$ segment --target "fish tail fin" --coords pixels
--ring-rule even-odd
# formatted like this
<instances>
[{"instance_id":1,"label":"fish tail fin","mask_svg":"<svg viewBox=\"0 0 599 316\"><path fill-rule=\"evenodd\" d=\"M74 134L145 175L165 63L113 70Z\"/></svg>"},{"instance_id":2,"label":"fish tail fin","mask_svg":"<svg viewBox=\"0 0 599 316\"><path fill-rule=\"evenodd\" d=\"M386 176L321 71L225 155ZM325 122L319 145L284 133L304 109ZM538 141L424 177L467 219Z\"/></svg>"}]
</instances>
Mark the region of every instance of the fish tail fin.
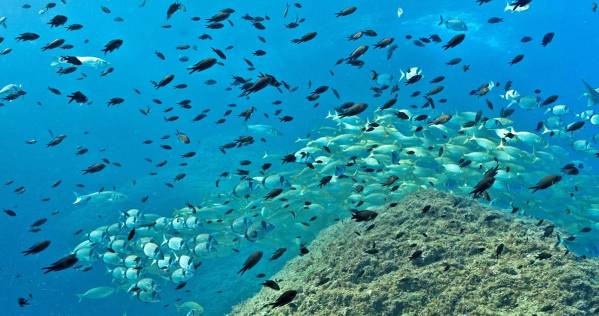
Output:
<instances>
[{"instance_id":1,"label":"fish tail fin","mask_svg":"<svg viewBox=\"0 0 599 316\"><path fill-rule=\"evenodd\" d=\"M75 205L79 204L82 200L82 199L78 194L77 192L73 192L73 193L75 197L75 201L71 204Z\"/></svg>"},{"instance_id":2,"label":"fish tail fin","mask_svg":"<svg viewBox=\"0 0 599 316\"><path fill-rule=\"evenodd\" d=\"M77 294L79 304L80 303L82 302L83 294Z\"/></svg>"},{"instance_id":3,"label":"fish tail fin","mask_svg":"<svg viewBox=\"0 0 599 316\"><path fill-rule=\"evenodd\" d=\"M440 16L440 20L438 24L439 26L443 24L444 20L441 14Z\"/></svg>"}]
</instances>

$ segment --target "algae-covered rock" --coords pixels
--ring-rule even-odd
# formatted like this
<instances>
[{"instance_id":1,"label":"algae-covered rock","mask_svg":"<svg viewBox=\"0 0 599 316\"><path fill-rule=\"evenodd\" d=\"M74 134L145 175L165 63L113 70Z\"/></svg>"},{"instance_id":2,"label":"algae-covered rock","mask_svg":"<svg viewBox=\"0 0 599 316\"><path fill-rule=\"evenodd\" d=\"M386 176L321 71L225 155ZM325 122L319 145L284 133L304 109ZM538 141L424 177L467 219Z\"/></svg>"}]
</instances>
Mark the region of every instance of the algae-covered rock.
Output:
<instances>
[{"instance_id":1,"label":"algae-covered rock","mask_svg":"<svg viewBox=\"0 0 599 316\"><path fill-rule=\"evenodd\" d=\"M280 292L265 287L254 297L234 307L230 315L590 315L599 311L599 262L594 259L582 259L569 252L558 240L559 231L547 228L551 223L518 217L485 207L474 201L428 190L412 194L392 207L380 210L377 219L362 223L344 220L323 231L309 247L310 253L292 260L271 279L279 280ZM285 290L297 290L298 294L290 304L274 308L265 305L274 302Z\"/></svg>"}]
</instances>

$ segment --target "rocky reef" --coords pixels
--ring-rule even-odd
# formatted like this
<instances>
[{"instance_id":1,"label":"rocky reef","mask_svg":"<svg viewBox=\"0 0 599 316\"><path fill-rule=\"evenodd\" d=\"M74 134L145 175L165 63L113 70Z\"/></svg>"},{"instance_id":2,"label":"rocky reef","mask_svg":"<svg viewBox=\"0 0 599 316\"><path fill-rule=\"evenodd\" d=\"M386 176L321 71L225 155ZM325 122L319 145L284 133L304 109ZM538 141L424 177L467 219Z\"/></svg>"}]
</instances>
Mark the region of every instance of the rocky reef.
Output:
<instances>
[{"instance_id":1,"label":"rocky reef","mask_svg":"<svg viewBox=\"0 0 599 316\"><path fill-rule=\"evenodd\" d=\"M550 223L516 216L485 207L474 201L430 190L411 194L399 202L377 211L379 215L373 220L362 222L343 220L323 231L308 247L309 253L292 260L279 272L272 277L281 286L279 291L264 287L257 295L234 307L230 315L596 315L599 311L599 261L595 259L583 259L568 251L563 241L566 237ZM296 290L297 294L290 303L279 307L267 306L288 290Z\"/></svg>"}]
</instances>

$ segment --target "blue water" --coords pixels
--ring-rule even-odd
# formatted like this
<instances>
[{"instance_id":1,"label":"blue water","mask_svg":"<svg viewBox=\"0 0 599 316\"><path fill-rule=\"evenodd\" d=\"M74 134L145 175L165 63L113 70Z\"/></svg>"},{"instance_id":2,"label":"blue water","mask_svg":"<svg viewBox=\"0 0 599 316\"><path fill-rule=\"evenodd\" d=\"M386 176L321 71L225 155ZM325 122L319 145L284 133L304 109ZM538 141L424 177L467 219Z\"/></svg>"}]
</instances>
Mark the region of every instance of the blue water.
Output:
<instances>
[{"instance_id":1,"label":"blue water","mask_svg":"<svg viewBox=\"0 0 599 316\"><path fill-rule=\"evenodd\" d=\"M10 83L22 84L27 95L0 108L2 120L0 172L2 182L14 179L15 184L0 187L1 207L16 211L17 217L0 217L0 245L4 258L0 270L2 315L154 315L175 314L174 298L201 302L207 315L223 315L231 306L256 292L261 285L252 276L240 278L235 274L245 259L258 245L250 245L231 255L207 260L186 288L193 292L165 293L163 303L141 304L122 292L105 300L78 302L75 295L95 286L111 284L102 264L85 273L72 270L44 275L40 269L66 254L84 238L73 234L79 229L89 230L118 220L120 211L134 207L166 216L187 202L198 204L212 192L228 193L231 187L214 188L218 175L245 158L258 162L264 153L279 155L294 152L299 146L293 141L326 123L325 115L347 99L371 104L365 118L385 99L374 99L369 91L371 69L399 77L399 70L418 65L425 71L427 81L438 75L445 75L446 112L483 110L490 117L483 98L470 97L467 92L491 80L503 83L510 79L521 93L528 94L539 88L543 97L558 93L560 104L568 104L573 114L587 110L581 78L598 87L599 39L596 35L599 16L591 11L591 2L535 1L529 11L518 14L503 13L505 1L496 0L481 6L471 1L403 1L404 16L396 17L398 1L301 1L303 9L289 8L289 18L283 19L285 1L182 1L188 11L175 13L169 21L164 20L168 1L148 0L145 8L138 7L141 0L119 1L66 1L42 16L36 12L46 6L44 1L30 1L32 9L22 9L23 1L3 0L0 4L0 16L7 16L7 29L0 27L0 50L11 46L13 52L0 58L0 87ZM470 26L465 43L444 53L437 45L418 48L404 38L408 33L418 37L439 34L445 41L457 33L437 26L438 16L463 18ZM250 124L271 124L284 134L222 155L218 147L248 133L237 114L251 105L258 109ZM296 94L269 87L247 99L238 97L239 90L224 91L235 75L255 79L259 71L300 87ZM83 68L74 74L59 76L49 64L62 54L103 57L116 70L104 78L93 68ZM386 60L386 50L371 51L362 58L367 64L361 69L334 63L362 43L369 43L390 35L399 46L390 62ZM103 187L126 193L128 200L91 207L73 207L73 192L88 193ZM189 75L185 68L203 58L215 56L210 47L223 49L228 59L206 71ZM518 110L512 117L520 130L533 130L544 112ZM205 19L227 6L236 10L222 30L205 29ZM329 93L321 97L317 109L304 98L318 85L328 85L341 93L341 101ZM45 24L55 14L67 15L70 23L84 24L83 30L71 32ZM110 166L96 175L81 175L81 170L103 158L122 163L122 167ZM23 257L19 252L43 238L53 241L50 247L38 255ZM568 141L556 141L564 147L564 154L584 160L586 169L598 168L597 160L572 152ZM58 37L75 46L70 52L58 49L41 52L40 47ZM66 95L78 90L84 92L93 103L88 105L67 104ZM345 39L352 33L366 28L376 30L380 36L352 42ZM253 16L270 16L262 32L240 17L247 13ZM118 38L125 40L121 48L105 56L100 51L107 41ZM156 91L149 82L173 73L176 77L171 85ZM466 74L459 67L449 68L443 63L456 56L472 67ZM290 40L313 30L319 34L312 42L295 45ZM42 37L35 42L17 42L13 39L22 32L35 32ZM269 276L294 256L294 252L265 267ZM334 12L353 4L359 10L349 17L334 18ZM49 132L68 135L59 146L47 148L45 144L52 138ZM43 216L49 219L40 232L28 232L29 224ZM589 124L575 138L590 140L599 129ZM411 99L402 85L399 102L422 105L421 99ZM295 120L283 124L271 114L278 108ZM190 135L192 143L184 146L175 139L177 129ZM539 43L546 32L556 32L555 40L546 48ZM164 184L183 171L188 176L171 189ZM283 28L297 16L307 18L296 30ZM522 63L509 67L508 60L520 53L527 55ZM29 306L19 307L16 300L30 293L33 297ZM207 118L199 122L190 121L205 108L211 109ZM109 98L123 97L126 103L107 108ZM184 99L192 99L192 109L184 110L175 104ZM234 111L221 126L214 123L229 108ZM494 16L506 18L503 24L489 25L487 19ZM242 58L249 58L258 69L250 73ZM179 155L192 150L199 154L193 159L182 159ZM77 146L85 146L90 152L82 156L75 156ZM183 43L198 47L183 51L174 48ZM165 122L164 116L180 115L178 122ZM250 54L260 48L268 55L256 58ZM139 108L152 107L150 116L140 115ZM525 34L534 37L530 44L519 43ZM163 168L152 167L163 158L170 162ZM12 192L18 185L27 187L23 195ZM188 83L188 89L175 90L173 84ZM48 86L60 89L62 96L50 94ZM166 54L166 62L155 57L155 50ZM214 40L197 40L202 33L210 34ZM168 143L175 148L168 152L157 146ZM492 97L497 110L503 104L497 96ZM113 13L105 15L99 6L108 6ZM27 139L38 139L37 145L24 144ZM144 139L154 139L154 145L141 144ZM178 62L179 56L189 56L189 62ZM218 82L211 86L203 84L208 78ZM171 113L161 113L169 105L175 108ZM151 102L154 97L164 102L161 106ZM202 17L202 22L192 22L192 16ZM268 39L265 45L257 39L259 35ZM146 204L139 202L146 194L150 198ZM158 140L165 134L172 135L169 140ZM50 188L57 180L63 181L57 188ZM182 161L190 162L188 167L177 166ZM88 77L77 81L82 71ZM112 21L121 16L125 22ZM271 104L282 99L283 105ZM160 27L171 23L171 29ZM157 170L158 176L147 175Z\"/></svg>"}]
</instances>

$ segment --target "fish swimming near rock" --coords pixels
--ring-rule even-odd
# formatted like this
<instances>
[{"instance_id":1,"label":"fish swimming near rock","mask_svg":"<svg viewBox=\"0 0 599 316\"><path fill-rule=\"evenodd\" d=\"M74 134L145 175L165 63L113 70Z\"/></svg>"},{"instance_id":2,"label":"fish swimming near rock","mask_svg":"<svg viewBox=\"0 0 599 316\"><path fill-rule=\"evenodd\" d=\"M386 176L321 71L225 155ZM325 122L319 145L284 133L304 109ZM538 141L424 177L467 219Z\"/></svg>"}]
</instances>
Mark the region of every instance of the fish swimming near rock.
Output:
<instances>
[{"instance_id":1,"label":"fish swimming near rock","mask_svg":"<svg viewBox=\"0 0 599 316\"><path fill-rule=\"evenodd\" d=\"M292 302L298 293L296 290L288 290L283 293L272 303L267 304L266 306L271 306L271 308L281 307L286 305Z\"/></svg>"},{"instance_id":2,"label":"fish swimming near rock","mask_svg":"<svg viewBox=\"0 0 599 316\"><path fill-rule=\"evenodd\" d=\"M244 263L242 268L238 271L238 274L243 275L245 272L253 267L259 262L263 255L263 251L255 251L248 257Z\"/></svg>"}]
</instances>

